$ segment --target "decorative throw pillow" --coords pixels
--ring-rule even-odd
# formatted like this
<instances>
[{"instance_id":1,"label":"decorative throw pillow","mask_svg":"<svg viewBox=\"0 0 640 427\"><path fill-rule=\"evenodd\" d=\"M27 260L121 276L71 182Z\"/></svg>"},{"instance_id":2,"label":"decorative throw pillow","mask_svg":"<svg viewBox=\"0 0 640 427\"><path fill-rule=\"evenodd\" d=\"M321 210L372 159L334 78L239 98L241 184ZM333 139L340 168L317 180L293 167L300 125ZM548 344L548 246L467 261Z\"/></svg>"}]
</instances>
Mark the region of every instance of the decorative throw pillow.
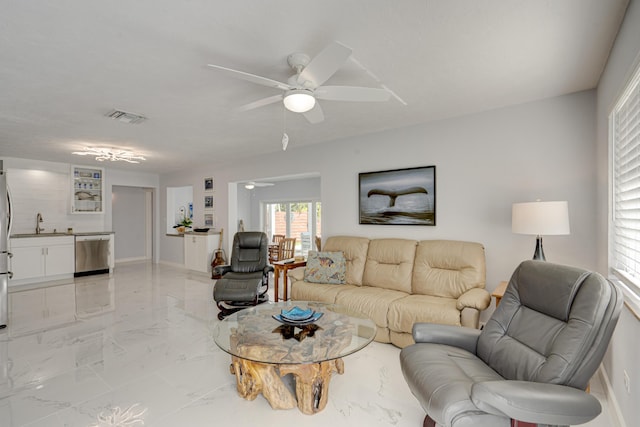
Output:
<instances>
[{"instance_id":1,"label":"decorative throw pillow","mask_svg":"<svg viewBox=\"0 0 640 427\"><path fill-rule=\"evenodd\" d=\"M304 276L305 281L313 283L344 284L346 273L346 260L342 252L325 252L309 251Z\"/></svg>"}]
</instances>

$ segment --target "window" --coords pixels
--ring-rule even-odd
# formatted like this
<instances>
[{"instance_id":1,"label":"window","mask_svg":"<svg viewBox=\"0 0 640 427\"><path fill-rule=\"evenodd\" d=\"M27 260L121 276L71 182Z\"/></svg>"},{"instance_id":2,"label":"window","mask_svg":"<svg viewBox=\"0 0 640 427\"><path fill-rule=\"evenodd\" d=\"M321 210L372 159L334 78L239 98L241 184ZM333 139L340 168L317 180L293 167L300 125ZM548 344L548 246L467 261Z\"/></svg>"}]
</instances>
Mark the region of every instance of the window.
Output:
<instances>
[{"instance_id":1,"label":"window","mask_svg":"<svg viewBox=\"0 0 640 427\"><path fill-rule=\"evenodd\" d=\"M619 100L610 116L610 135L613 153L613 211L611 267L615 273L625 279L627 284L634 285L636 291L640 291L640 114L640 67L635 73L628 86Z\"/></svg>"}]
</instances>

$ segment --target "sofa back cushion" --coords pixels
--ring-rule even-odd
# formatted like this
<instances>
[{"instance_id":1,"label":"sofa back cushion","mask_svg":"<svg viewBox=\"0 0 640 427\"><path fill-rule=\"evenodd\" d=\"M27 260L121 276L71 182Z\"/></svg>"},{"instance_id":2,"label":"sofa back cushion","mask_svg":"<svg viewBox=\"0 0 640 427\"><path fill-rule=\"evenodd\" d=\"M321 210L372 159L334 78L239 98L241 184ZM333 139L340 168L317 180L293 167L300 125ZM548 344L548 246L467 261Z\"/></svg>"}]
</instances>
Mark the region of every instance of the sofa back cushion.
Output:
<instances>
[{"instance_id":1,"label":"sofa back cushion","mask_svg":"<svg viewBox=\"0 0 640 427\"><path fill-rule=\"evenodd\" d=\"M348 236L333 236L328 238L323 247L323 251L331 252L340 251L342 252L346 261L346 269L345 282L348 284L361 286L367 254L369 242L369 238Z\"/></svg>"},{"instance_id":2,"label":"sofa back cushion","mask_svg":"<svg viewBox=\"0 0 640 427\"><path fill-rule=\"evenodd\" d=\"M388 289L411 293L411 280L416 250L417 241L404 239L376 239L370 241L364 273L363 280L363 285Z\"/></svg>"},{"instance_id":3,"label":"sofa back cushion","mask_svg":"<svg viewBox=\"0 0 640 427\"><path fill-rule=\"evenodd\" d=\"M451 298L457 298L469 289L485 287L485 260L484 247L480 243L445 240L425 240L418 243L412 281L412 293Z\"/></svg>"}]
</instances>

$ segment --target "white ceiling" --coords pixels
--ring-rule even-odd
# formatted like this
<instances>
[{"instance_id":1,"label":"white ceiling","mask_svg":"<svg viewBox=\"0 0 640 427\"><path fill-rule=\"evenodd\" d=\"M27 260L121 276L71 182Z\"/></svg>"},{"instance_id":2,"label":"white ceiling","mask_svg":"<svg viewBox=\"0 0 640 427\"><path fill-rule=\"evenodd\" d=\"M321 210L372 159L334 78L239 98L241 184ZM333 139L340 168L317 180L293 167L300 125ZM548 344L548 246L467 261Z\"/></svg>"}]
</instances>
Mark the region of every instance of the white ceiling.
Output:
<instances>
[{"instance_id":1,"label":"white ceiling","mask_svg":"<svg viewBox=\"0 0 640 427\"><path fill-rule=\"evenodd\" d=\"M233 108L280 92L274 89L231 78L206 66L209 62L285 82L291 72L285 60L291 52L304 52L313 56L334 39L352 48L354 57L408 104L404 105L393 98L384 103L321 102L326 121L313 125L296 113L286 112L286 130L290 137L289 150L306 145L431 121L594 88L597 84L629 0L234 0L230 1L120 0L38 0L18 1L0 0L0 156L89 164L94 161L69 154L85 145L133 149L148 157L144 164L108 163L110 167L161 173L191 167L197 163L210 163L281 150L284 110L280 103L241 113ZM380 83L350 60L326 84L379 87ZM124 124L104 117L113 108L141 114L149 119L138 125Z\"/></svg>"}]
</instances>

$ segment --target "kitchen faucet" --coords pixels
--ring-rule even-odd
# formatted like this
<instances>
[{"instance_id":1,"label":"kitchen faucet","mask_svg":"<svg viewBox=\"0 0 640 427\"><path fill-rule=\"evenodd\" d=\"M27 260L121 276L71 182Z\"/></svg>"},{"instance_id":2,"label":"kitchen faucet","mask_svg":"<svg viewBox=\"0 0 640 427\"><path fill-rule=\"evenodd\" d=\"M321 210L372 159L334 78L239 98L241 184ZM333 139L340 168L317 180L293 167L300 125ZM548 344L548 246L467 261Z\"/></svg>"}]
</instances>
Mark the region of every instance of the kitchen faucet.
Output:
<instances>
[{"instance_id":1,"label":"kitchen faucet","mask_svg":"<svg viewBox=\"0 0 640 427\"><path fill-rule=\"evenodd\" d=\"M41 213L37 213L36 222L36 228L35 230L36 234L40 234L42 230L43 232L45 228L41 228L39 224L43 222L43 219Z\"/></svg>"}]
</instances>

